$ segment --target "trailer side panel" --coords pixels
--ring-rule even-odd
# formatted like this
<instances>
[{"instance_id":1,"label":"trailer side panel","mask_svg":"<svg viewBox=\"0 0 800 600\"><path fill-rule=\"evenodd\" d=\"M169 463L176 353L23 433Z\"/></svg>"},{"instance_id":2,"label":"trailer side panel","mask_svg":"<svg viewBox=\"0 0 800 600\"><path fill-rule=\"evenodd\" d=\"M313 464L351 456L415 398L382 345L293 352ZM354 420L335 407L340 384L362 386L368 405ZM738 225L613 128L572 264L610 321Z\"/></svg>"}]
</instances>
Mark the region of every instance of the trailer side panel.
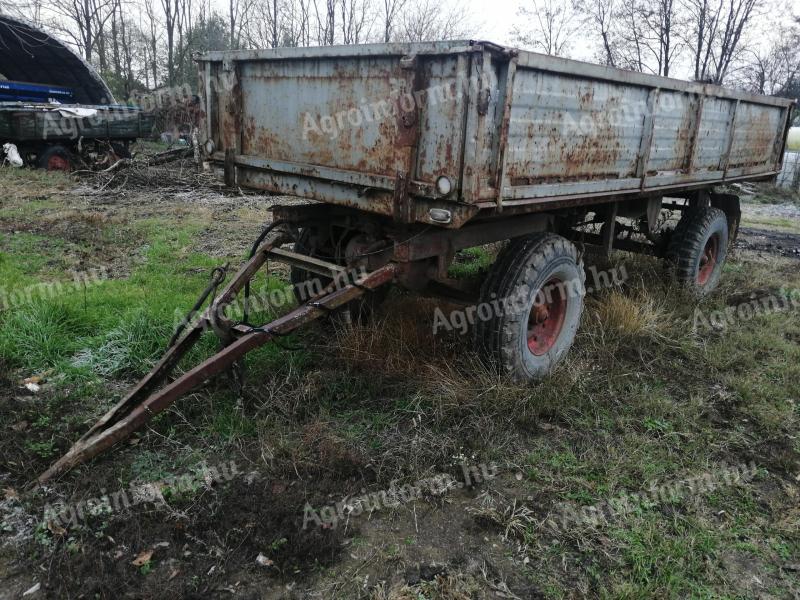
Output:
<instances>
[{"instance_id":1,"label":"trailer side panel","mask_svg":"<svg viewBox=\"0 0 800 600\"><path fill-rule=\"evenodd\" d=\"M772 178L779 170L792 102L708 85L637 73L506 48L485 42L448 42L214 52L199 57L207 120L205 147L213 162L226 166L226 178L242 185L353 207L406 223L419 222L458 228L479 213L501 213L507 205L518 211L538 211L574 203L608 202L613 197L682 192L734 180Z\"/></svg>"}]
</instances>

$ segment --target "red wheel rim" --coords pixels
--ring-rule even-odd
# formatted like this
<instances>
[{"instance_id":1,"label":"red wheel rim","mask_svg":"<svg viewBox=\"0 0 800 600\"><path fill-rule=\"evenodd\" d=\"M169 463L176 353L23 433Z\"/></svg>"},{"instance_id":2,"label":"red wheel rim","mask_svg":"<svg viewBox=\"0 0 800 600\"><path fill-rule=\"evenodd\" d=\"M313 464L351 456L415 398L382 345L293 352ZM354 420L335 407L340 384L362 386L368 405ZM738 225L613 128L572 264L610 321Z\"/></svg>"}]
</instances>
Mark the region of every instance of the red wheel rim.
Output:
<instances>
[{"instance_id":1,"label":"red wheel rim","mask_svg":"<svg viewBox=\"0 0 800 600\"><path fill-rule=\"evenodd\" d=\"M707 241L700 259L696 281L701 286L706 284L710 278L717 264L719 248L719 237L715 234L710 237Z\"/></svg>"},{"instance_id":2,"label":"red wheel rim","mask_svg":"<svg viewBox=\"0 0 800 600\"><path fill-rule=\"evenodd\" d=\"M565 320L567 305L567 297L564 290L563 282L557 278L553 278L546 283L538 293L529 316L527 331L527 341L530 352L538 357L550 351L560 334Z\"/></svg>"},{"instance_id":3,"label":"red wheel rim","mask_svg":"<svg viewBox=\"0 0 800 600\"><path fill-rule=\"evenodd\" d=\"M70 171L70 166L69 161L65 157L55 154L47 158L47 170L52 171Z\"/></svg>"}]
</instances>

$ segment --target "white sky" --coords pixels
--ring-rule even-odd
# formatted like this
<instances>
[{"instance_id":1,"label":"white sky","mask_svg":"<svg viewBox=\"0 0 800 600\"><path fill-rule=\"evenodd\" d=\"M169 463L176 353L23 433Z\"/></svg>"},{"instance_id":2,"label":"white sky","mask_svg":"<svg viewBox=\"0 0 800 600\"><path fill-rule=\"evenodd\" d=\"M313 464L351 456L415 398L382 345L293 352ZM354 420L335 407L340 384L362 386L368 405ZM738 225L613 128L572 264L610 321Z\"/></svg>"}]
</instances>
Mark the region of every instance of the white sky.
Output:
<instances>
[{"instance_id":1,"label":"white sky","mask_svg":"<svg viewBox=\"0 0 800 600\"><path fill-rule=\"evenodd\" d=\"M437 0L440 6L461 7L471 16L470 21L476 25L475 39L481 39L512 46L518 45L512 40L512 31L515 25L523 26L517 14L520 6L525 5L532 9L533 0ZM751 33L751 44L765 46L774 41L775 33L780 26L791 24L793 16L800 17L800 0L762 0L764 7L764 15L759 18ZM579 26L571 42L571 48L567 57L592 62L598 41L592 32L583 32ZM691 59L686 51L683 56L673 67L671 75L678 78L689 78L691 74ZM211 5L221 14L225 14L227 10L227 0L210 0ZM573 0L559 0L570 4Z\"/></svg>"},{"instance_id":2,"label":"white sky","mask_svg":"<svg viewBox=\"0 0 800 600\"><path fill-rule=\"evenodd\" d=\"M511 31L520 21L517 12L520 5L532 6L531 1L519 0L453 0L468 8L475 16L475 21L483 25L478 29L480 33L479 38L503 44L515 45L512 40ZM766 0L767 5L772 7L764 17L760 18L754 29L753 42L766 45L771 42L778 27L782 24L789 24L793 16L800 16L800 0ZM580 60L591 61L596 46L595 40L588 36L580 34L580 28L574 37L569 57ZM688 60L686 65L675 72L675 77L689 77Z\"/></svg>"},{"instance_id":3,"label":"white sky","mask_svg":"<svg viewBox=\"0 0 800 600\"><path fill-rule=\"evenodd\" d=\"M436 0L441 5L461 8L471 16L470 21L475 24L475 38L507 45L516 45L512 38L512 31L515 25L523 26L517 14L521 5L533 6L533 0ZM780 26L789 24L793 17L800 17L800 0L763 0L766 7L764 15L759 18L750 35L752 45L764 47L772 43ZM591 62L598 44L593 31L583 31L579 24L577 30L573 37L568 57ZM691 59L686 51L681 61L673 67L671 75L680 78L688 78L690 74L690 65ZM227 10L227 0L210 0L212 7L221 14L225 14ZM573 0L560 0L565 3ZM530 29L534 30L532 22Z\"/></svg>"}]
</instances>

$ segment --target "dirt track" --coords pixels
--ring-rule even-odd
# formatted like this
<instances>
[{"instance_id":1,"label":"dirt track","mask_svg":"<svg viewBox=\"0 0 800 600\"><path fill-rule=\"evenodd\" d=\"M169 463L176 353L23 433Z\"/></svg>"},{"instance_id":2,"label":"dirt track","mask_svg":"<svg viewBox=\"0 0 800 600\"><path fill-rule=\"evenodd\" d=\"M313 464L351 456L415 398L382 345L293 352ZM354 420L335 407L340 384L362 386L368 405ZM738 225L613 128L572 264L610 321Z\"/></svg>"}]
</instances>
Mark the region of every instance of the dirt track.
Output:
<instances>
[{"instance_id":1,"label":"dirt track","mask_svg":"<svg viewBox=\"0 0 800 600\"><path fill-rule=\"evenodd\" d=\"M773 254L793 258L800 259L800 234L748 227L741 227L735 247L739 249L745 249L760 254Z\"/></svg>"}]
</instances>

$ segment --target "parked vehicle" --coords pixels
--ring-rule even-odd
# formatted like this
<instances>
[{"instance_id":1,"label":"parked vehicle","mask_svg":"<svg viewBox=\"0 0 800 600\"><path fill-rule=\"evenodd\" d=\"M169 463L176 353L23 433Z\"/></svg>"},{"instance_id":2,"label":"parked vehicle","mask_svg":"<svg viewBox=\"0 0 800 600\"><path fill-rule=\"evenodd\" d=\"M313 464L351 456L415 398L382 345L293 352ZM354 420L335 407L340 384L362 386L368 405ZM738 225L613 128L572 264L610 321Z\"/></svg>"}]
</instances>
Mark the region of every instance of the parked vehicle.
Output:
<instances>
[{"instance_id":1,"label":"parked vehicle","mask_svg":"<svg viewBox=\"0 0 800 600\"><path fill-rule=\"evenodd\" d=\"M519 380L535 379L550 371L564 356L574 340L582 312L584 273L577 243L651 254L667 260L677 281L699 296L716 287L741 215L737 196L718 192L715 186L740 181L773 179L780 170L792 108L791 101L524 52L486 42L444 42L213 52L198 57L205 120L200 132L207 157L231 184L305 198L313 202L275 207L276 220L256 239L249 259L217 295L226 273L219 268L157 366L39 479L45 481L108 449L201 382L235 364L245 353L312 320L332 313L357 316L374 308L390 283L489 307L476 327L476 350L502 373ZM269 259L290 264L300 306L291 312L263 326L231 319L225 310L241 296L248 297L250 279ZM509 239L475 295L447 275L456 251L461 249ZM165 386L160 387L180 359L208 328L220 337L225 348ZM662 228L662 208L681 211L675 229Z\"/></svg>"},{"instance_id":2,"label":"parked vehicle","mask_svg":"<svg viewBox=\"0 0 800 600\"><path fill-rule=\"evenodd\" d=\"M26 165L51 170L70 171L82 163L98 168L109 165L118 159L130 157L129 144L138 138L151 136L154 118L137 108L121 105L84 105L51 103L46 101L38 102L0 101L0 142L14 144Z\"/></svg>"}]
</instances>

